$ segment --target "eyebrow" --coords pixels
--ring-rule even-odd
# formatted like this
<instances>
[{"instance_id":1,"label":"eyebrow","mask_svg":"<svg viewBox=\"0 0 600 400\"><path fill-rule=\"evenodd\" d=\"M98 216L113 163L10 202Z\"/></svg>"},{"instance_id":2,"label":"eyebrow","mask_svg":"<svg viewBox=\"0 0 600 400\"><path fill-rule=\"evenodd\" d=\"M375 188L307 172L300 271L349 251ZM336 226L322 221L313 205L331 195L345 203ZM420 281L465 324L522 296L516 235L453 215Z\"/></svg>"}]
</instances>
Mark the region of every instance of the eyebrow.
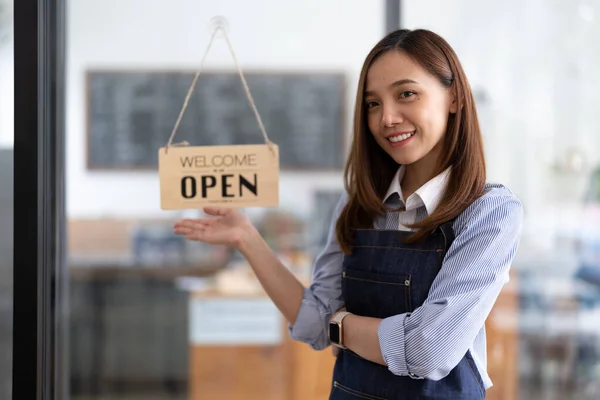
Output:
<instances>
[{"instance_id":1,"label":"eyebrow","mask_svg":"<svg viewBox=\"0 0 600 400\"><path fill-rule=\"evenodd\" d=\"M390 88L395 87L401 86L407 84L415 84L419 83L411 79L401 79L399 80L398 80L389 85ZM364 96L369 96L374 94L374 92L372 91L365 91L364 94Z\"/></svg>"}]
</instances>

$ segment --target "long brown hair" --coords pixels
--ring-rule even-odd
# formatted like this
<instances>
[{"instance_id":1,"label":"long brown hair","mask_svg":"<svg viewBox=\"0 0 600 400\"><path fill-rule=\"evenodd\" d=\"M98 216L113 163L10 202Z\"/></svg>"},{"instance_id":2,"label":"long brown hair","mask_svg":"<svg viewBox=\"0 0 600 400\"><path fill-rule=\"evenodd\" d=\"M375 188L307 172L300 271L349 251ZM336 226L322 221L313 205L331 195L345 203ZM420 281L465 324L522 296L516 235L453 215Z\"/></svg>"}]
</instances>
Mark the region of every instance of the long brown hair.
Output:
<instances>
[{"instance_id":1,"label":"long brown hair","mask_svg":"<svg viewBox=\"0 0 600 400\"><path fill-rule=\"evenodd\" d=\"M340 247L346 253L351 252L354 230L371 228L374 220L387 211L382 200L399 166L377 143L368 129L365 113L364 94L367 73L374 60L389 51L399 51L410 57L432 75L436 77L443 86L453 91L457 102L457 112L449 116L441 157L437 161L436 175L451 166L447 189L435 211L421 221L410 226L416 231L407 238L408 243L424 239L442 223L452 220L484 193L486 175L483 142L471 88L457 56L449 44L437 34L427 30L412 30L402 29L390 33L379 42L366 57L359 79L354 115L354 133L349 156L345 167L344 184L349 198L337 221L336 232Z\"/></svg>"}]
</instances>

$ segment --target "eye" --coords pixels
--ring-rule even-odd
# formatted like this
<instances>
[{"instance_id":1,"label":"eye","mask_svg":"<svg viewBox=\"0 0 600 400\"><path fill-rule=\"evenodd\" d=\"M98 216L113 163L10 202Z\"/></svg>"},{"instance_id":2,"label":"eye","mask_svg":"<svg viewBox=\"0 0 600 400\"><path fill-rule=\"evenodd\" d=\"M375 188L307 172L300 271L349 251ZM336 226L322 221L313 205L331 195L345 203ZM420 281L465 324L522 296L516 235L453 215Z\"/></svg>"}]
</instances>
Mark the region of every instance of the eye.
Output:
<instances>
[{"instance_id":1,"label":"eye","mask_svg":"<svg viewBox=\"0 0 600 400\"><path fill-rule=\"evenodd\" d=\"M400 93L399 96L400 99L406 99L415 95L416 93L412 91L404 91Z\"/></svg>"},{"instance_id":2,"label":"eye","mask_svg":"<svg viewBox=\"0 0 600 400\"><path fill-rule=\"evenodd\" d=\"M377 102L373 101L367 101L365 105L366 105L367 109L370 109L375 107L379 105Z\"/></svg>"}]
</instances>

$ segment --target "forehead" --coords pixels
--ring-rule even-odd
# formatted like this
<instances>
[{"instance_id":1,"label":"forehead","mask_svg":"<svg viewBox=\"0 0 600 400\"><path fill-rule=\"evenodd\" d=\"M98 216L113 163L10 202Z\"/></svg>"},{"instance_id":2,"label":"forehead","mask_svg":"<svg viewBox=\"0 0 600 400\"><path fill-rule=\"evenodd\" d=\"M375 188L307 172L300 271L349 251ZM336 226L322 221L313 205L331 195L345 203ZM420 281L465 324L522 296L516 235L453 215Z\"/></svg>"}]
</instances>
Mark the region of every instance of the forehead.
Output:
<instances>
[{"instance_id":1,"label":"forehead","mask_svg":"<svg viewBox=\"0 0 600 400\"><path fill-rule=\"evenodd\" d=\"M436 80L418 64L402 52L391 50L382 55L373 62L367 72L365 90L371 92L377 92L387 89L391 84L400 80L408 79L415 81L419 84L430 84Z\"/></svg>"}]
</instances>

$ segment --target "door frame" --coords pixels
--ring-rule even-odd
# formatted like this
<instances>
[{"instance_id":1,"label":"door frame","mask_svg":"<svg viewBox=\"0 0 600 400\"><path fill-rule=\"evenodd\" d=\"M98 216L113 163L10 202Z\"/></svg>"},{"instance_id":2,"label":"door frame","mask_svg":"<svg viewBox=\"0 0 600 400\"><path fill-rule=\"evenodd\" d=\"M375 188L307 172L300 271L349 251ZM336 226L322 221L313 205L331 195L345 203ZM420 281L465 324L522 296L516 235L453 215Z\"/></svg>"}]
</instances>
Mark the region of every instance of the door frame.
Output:
<instances>
[{"instance_id":1,"label":"door frame","mask_svg":"<svg viewBox=\"0 0 600 400\"><path fill-rule=\"evenodd\" d=\"M13 332L13 362L12 399L68 399L68 374L65 373L68 347L66 338L68 273L64 260L65 230L64 196L65 164L64 160L65 142L64 126L65 24L65 0L14 0L14 159L13 170L14 188L13 263L14 267Z\"/></svg>"}]
</instances>

